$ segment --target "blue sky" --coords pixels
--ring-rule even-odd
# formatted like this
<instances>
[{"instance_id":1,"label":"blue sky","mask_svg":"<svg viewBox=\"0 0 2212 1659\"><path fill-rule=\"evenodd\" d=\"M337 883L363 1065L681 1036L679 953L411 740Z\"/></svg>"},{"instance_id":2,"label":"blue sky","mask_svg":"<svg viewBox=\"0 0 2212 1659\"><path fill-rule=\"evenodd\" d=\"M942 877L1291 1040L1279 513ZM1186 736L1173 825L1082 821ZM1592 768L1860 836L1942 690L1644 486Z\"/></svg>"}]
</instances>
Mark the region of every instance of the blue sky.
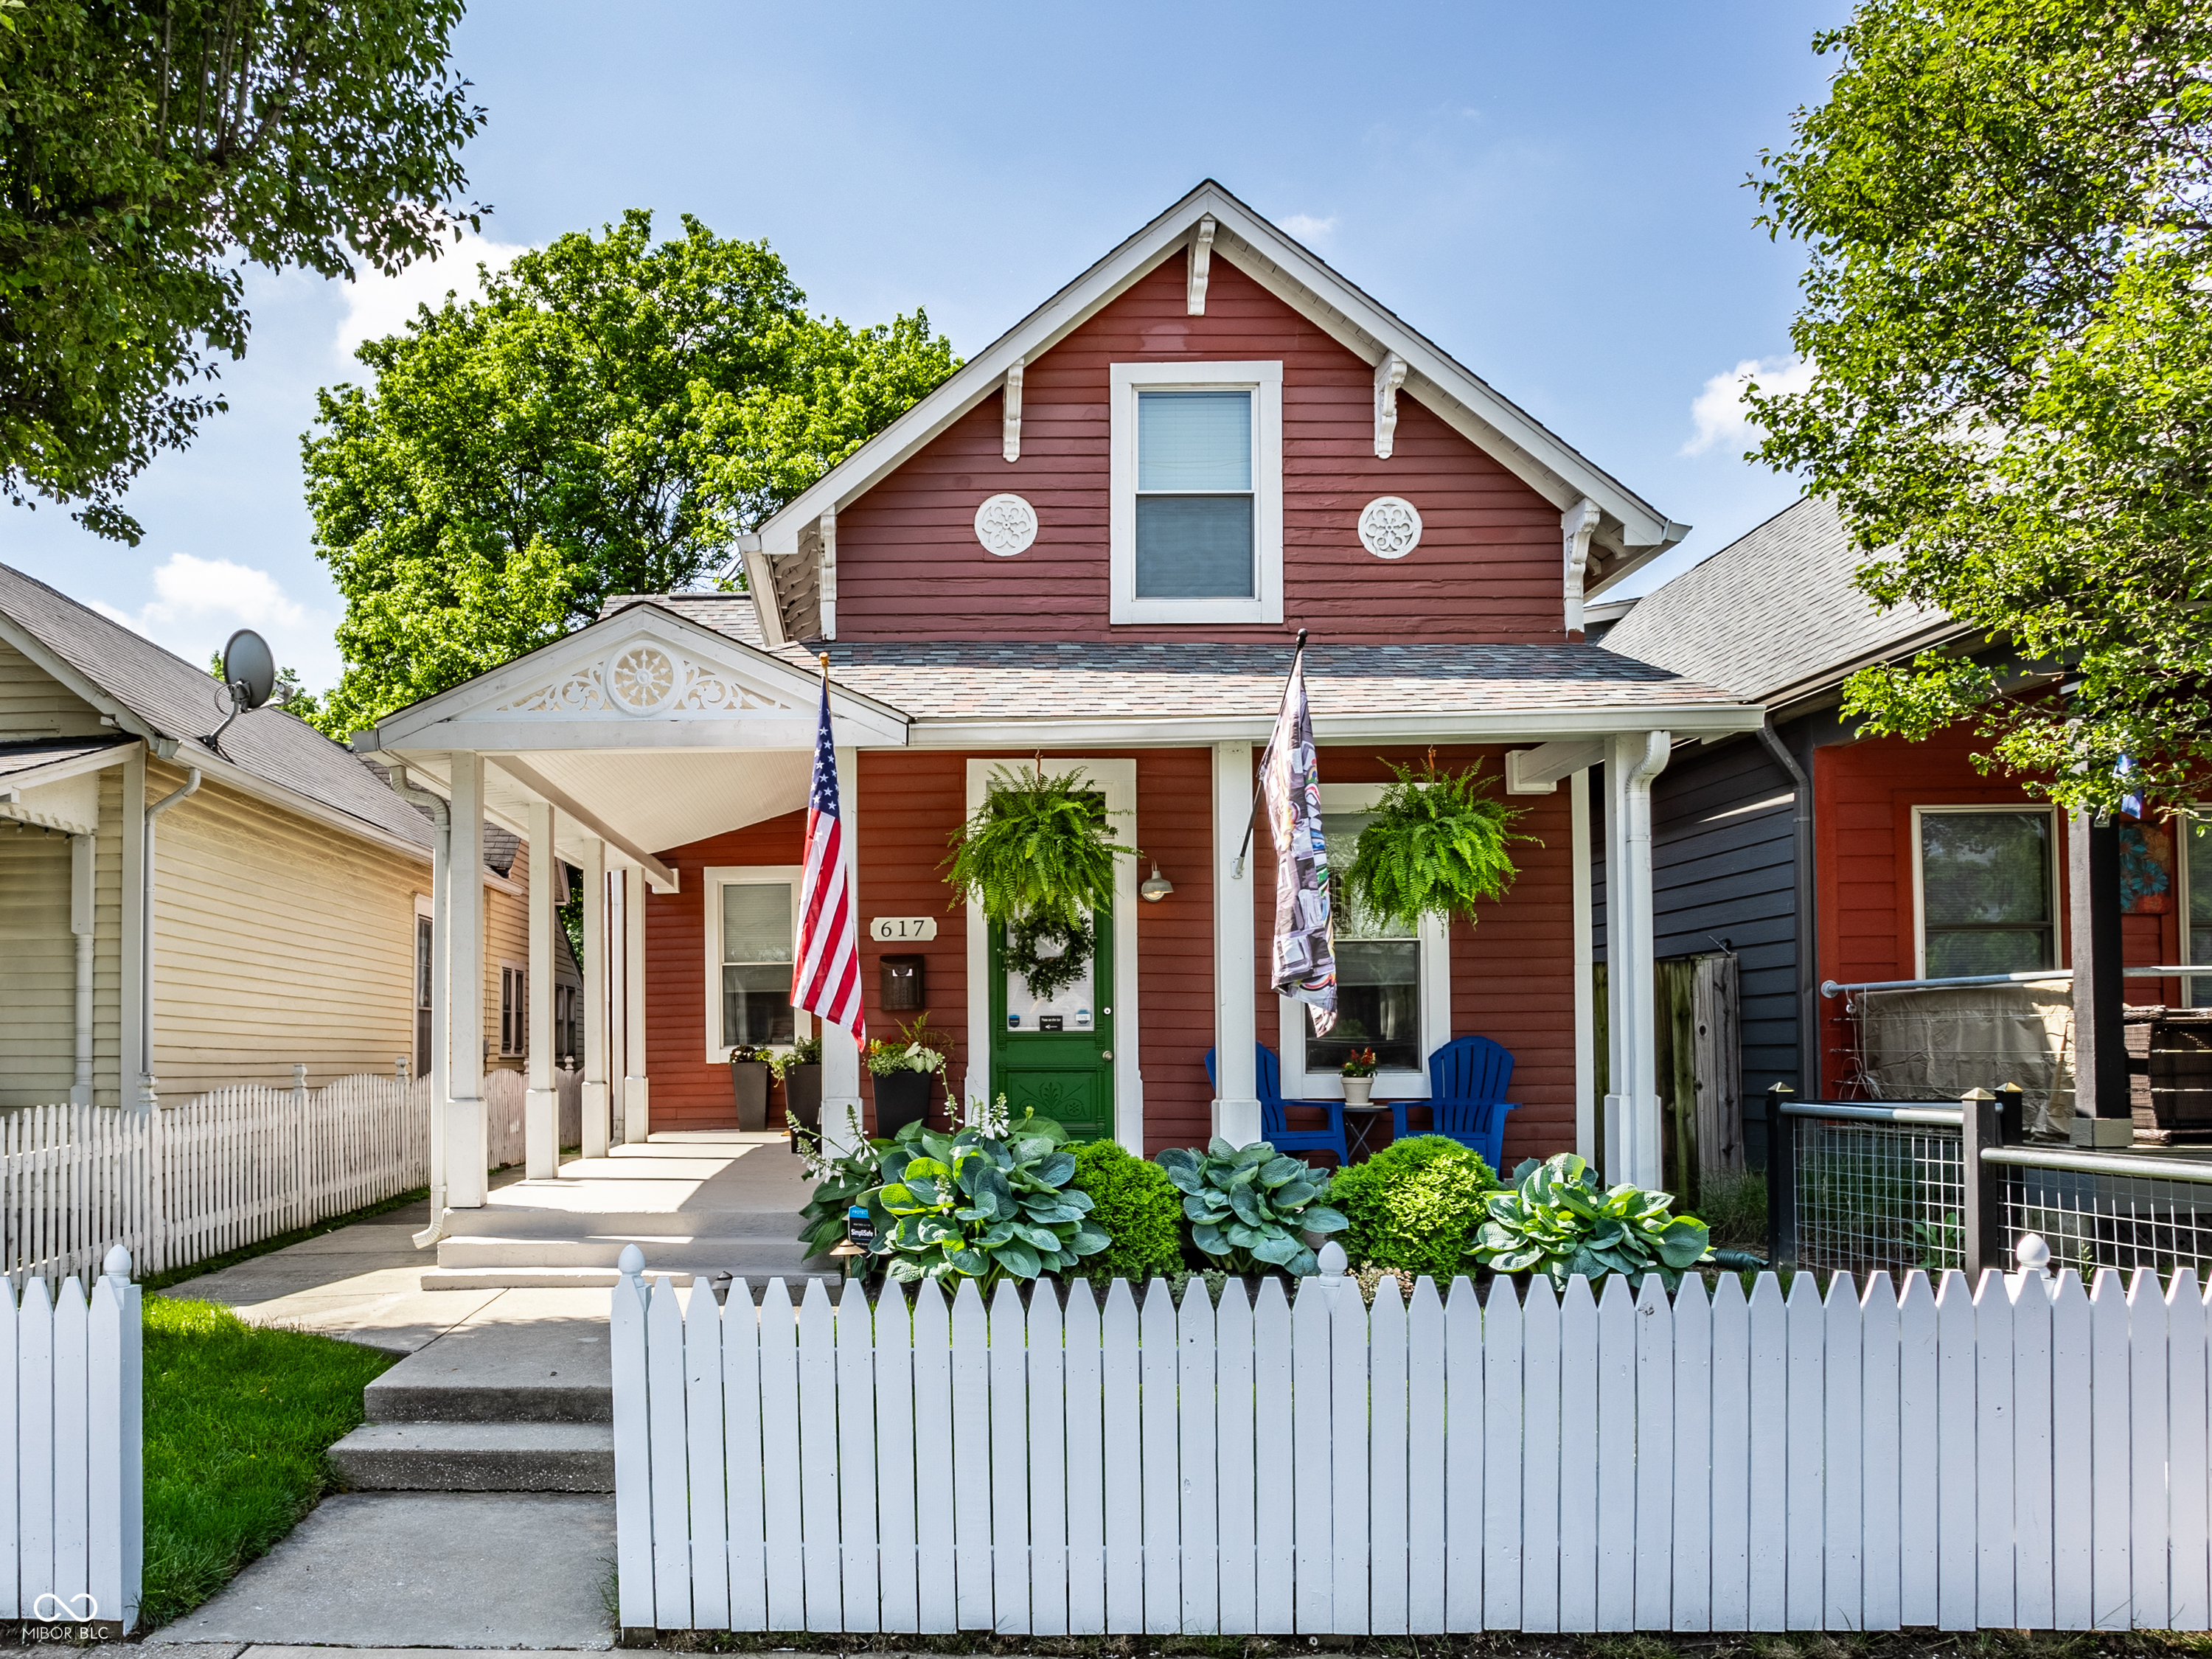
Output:
<instances>
[{"instance_id":1,"label":"blue sky","mask_svg":"<svg viewBox=\"0 0 2212 1659\"><path fill-rule=\"evenodd\" d=\"M1808 44L1847 6L1731 0L1429 4L786 5L714 0L631 0L621 6L476 0L453 53L491 118L465 157L492 254L649 207L668 230L688 210L725 235L769 239L817 307L861 324L920 306L969 354L1206 175L1218 179L1694 532L1672 564L1714 550L1793 498L1790 483L1743 463L1725 380L1747 362L1786 370L1800 253L1757 230L1745 178L1800 105L1821 99L1828 70ZM398 326L417 299L473 282L473 248L392 282L337 284L297 274L252 277L253 342L223 378L232 409L142 478L130 501L149 533L137 550L98 541L53 507L0 510L0 556L201 660L237 625L258 626L313 687L335 679L337 597L312 550L297 459L319 386L356 377L350 344Z\"/></svg>"}]
</instances>

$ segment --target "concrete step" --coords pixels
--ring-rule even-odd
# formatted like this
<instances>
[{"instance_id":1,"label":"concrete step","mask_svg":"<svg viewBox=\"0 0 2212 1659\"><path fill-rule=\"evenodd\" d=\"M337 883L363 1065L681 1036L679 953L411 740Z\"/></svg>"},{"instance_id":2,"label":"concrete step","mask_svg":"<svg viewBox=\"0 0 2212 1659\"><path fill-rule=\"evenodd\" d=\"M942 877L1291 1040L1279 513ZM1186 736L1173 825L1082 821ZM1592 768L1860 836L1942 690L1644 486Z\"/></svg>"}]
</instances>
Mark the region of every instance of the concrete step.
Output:
<instances>
[{"instance_id":1,"label":"concrete step","mask_svg":"<svg viewBox=\"0 0 2212 1659\"><path fill-rule=\"evenodd\" d=\"M437 1246L436 1267L441 1269L613 1269L624 1247L634 1243L641 1249L648 1272L710 1273L722 1269L753 1278L805 1275L830 1267L825 1257L811 1267L796 1238L765 1238L756 1236L666 1236L594 1233L587 1237L542 1237L526 1236L449 1236Z\"/></svg>"},{"instance_id":2,"label":"concrete step","mask_svg":"<svg viewBox=\"0 0 2212 1659\"><path fill-rule=\"evenodd\" d=\"M515 1289L610 1289L620 1280L616 1268L581 1267L488 1267L430 1268L421 1274L420 1287L422 1291L476 1291ZM688 1288L694 1280L690 1271L666 1273L677 1288Z\"/></svg>"},{"instance_id":3,"label":"concrete step","mask_svg":"<svg viewBox=\"0 0 2212 1659\"><path fill-rule=\"evenodd\" d=\"M797 1210L692 1208L588 1210L566 1206L495 1204L447 1212L447 1237L565 1238L584 1237L597 1238L710 1237L795 1240L800 1224Z\"/></svg>"},{"instance_id":4,"label":"concrete step","mask_svg":"<svg viewBox=\"0 0 2212 1659\"><path fill-rule=\"evenodd\" d=\"M611 1424L611 1385L599 1381L512 1382L504 1381L430 1380L410 1376L394 1381L400 1370L397 1368L367 1386L364 1391L365 1416L371 1425L502 1425Z\"/></svg>"},{"instance_id":5,"label":"concrete step","mask_svg":"<svg viewBox=\"0 0 2212 1659\"><path fill-rule=\"evenodd\" d=\"M359 1491L611 1492L615 1490L613 1438L611 1425L596 1423L465 1423L365 1424L332 1446L330 1455L349 1484Z\"/></svg>"}]
</instances>

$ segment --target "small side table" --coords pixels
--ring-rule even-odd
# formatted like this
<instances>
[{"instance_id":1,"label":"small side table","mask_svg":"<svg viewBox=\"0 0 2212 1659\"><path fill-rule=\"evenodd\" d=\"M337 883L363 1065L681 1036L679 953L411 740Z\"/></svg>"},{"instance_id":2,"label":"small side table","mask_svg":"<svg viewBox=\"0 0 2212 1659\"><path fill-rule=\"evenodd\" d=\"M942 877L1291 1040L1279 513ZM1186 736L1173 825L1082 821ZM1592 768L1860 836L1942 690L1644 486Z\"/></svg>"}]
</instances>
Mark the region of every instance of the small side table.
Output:
<instances>
[{"instance_id":1,"label":"small side table","mask_svg":"<svg viewBox=\"0 0 2212 1659\"><path fill-rule=\"evenodd\" d=\"M1375 1124L1379 1121L1388 1122L1393 1109L1388 1102L1371 1102L1364 1106L1344 1105L1347 1141L1357 1147L1358 1158L1362 1160L1371 1156L1373 1149L1369 1143Z\"/></svg>"}]
</instances>

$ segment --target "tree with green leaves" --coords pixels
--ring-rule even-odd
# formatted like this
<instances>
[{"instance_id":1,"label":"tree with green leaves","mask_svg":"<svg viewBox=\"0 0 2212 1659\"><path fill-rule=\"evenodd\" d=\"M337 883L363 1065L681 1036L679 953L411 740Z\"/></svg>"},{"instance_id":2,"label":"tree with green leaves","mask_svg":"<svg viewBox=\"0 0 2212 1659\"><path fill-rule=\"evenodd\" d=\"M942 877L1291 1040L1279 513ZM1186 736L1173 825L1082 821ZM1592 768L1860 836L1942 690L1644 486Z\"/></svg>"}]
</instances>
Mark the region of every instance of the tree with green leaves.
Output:
<instances>
[{"instance_id":1,"label":"tree with green leaves","mask_svg":"<svg viewBox=\"0 0 2212 1659\"><path fill-rule=\"evenodd\" d=\"M732 540L796 495L948 375L959 362L921 311L868 329L809 313L782 261L764 243L726 240L687 215L682 237L653 244L650 214L635 210L599 234L571 233L485 276L482 299L422 307L404 331L358 349L374 384L327 388L302 451L316 543L347 604L337 637L348 666L319 722L339 738L405 705L540 646L596 617L608 595L677 590L726 570Z\"/></svg>"},{"instance_id":2,"label":"tree with green leaves","mask_svg":"<svg viewBox=\"0 0 2212 1659\"><path fill-rule=\"evenodd\" d=\"M1863 671L1850 683L1847 707L1874 731L1920 738L1963 719L1977 723L1983 764L2023 772L2061 802L2108 807L2136 787L2172 805L2212 761L2212 9L2198 0L1863 0L1847 23L1814 42L1838 64L1827 103L1797 113L1793 143L1763 158L1763 223L1809 249L1794 342L1816 371L1807 391L1749 396L1767 434L1758 454L1837 503L1869 557L1859 580L1875 600L1941 608L1979 636L1970 646ZM2006 678L2006 660L2037 665L2025 684Z\"/></svg>"},{"instance_id":3,"label":"tree with green leaves","mask_svg":"<svg viewBox=\"0 0 2212 1659\"><path fill-rule=\"evenodd\" d=\"M248 264L351 277L363 264L389 273L430 254L481 211L452 203L465 184L459 152L484 118L445 63L462 0L6 0L0 9L0 489L18 506L38 495L64 504L94 532L136 544L141 530L119 503L127 485L162 449L180 448L224 402L213 387L221 359L244 354L249 327L242 278Z\"/></svg>"}]
</instances>

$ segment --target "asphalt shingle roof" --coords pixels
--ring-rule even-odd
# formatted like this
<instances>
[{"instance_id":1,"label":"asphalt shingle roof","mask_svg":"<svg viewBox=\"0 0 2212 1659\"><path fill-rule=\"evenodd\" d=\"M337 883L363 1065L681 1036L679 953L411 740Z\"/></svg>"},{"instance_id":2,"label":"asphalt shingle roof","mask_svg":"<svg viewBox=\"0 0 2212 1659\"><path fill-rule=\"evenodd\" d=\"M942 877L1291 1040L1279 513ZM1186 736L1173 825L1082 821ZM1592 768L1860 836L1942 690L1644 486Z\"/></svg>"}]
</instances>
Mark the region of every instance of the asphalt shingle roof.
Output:
<instances>
[{"instance_id":1,"label":"asphalt shingle roof","mask_svg":"<svg viewBox=\"0 0 2212 1659\"><path fill-rule=\"evenodd\" d=\"M208 672L21 571L0 564L0 611L161 735L184 739L176 760L185 765L212 753L201 740L222 722L218 686ZM240 716L223 736L221 755L244 771L426 848L431 841L429 827L422 816L385 786L383 775L294 715L271 705Z\"/></svg>"},{"instance_id":2,"label":"asphalt shingle roof","mask_svg":"<svg viewBox=\"0 0 2212 1659\"><path fill-rule=\"evenodd\" d=\"M99 753L131 739L118 736L104 738L46 738L0 741L0 776L6 776Z\"/></svg>"},{"instance_id":3,"label":"asphalt shingle roof","mask_svg":"<svg viewBox=\"0 0 2212 1659\"><path fill-rule=\"evenodd\" d=\"M1884 613L1853 582L1853 573L1863 561L1833 506L1808 496L1644 596L1603 641L1602 647L1763 702L1792 688L1809 690L1909 641L1943 631L1948 619L1941 612L1906 605Z\"/></svg>"},{"instance_id":4,"label":"asphalt shingle roof","mask_svg":"<svg viewBox=\"0 0 2212 1659\"><path fill-rule=\"evenodd\" d=\"M878 700L917 719L1189 715L1272 715L1279 706L1289 654L1285 644L961 641L830 642L831 675L839 685ZM1594 645L1315 645L1307 653L1310 695L1316 715L1430 712L1443 708L1511 710L1735 703L1736 695ZM649 598L687 619L765 650L751 601L742 595L678 593ZM793 645L769 653L811 668L814 653ZM611 601L610 613L634 599Z\"/></svg>"}]
</instances>

